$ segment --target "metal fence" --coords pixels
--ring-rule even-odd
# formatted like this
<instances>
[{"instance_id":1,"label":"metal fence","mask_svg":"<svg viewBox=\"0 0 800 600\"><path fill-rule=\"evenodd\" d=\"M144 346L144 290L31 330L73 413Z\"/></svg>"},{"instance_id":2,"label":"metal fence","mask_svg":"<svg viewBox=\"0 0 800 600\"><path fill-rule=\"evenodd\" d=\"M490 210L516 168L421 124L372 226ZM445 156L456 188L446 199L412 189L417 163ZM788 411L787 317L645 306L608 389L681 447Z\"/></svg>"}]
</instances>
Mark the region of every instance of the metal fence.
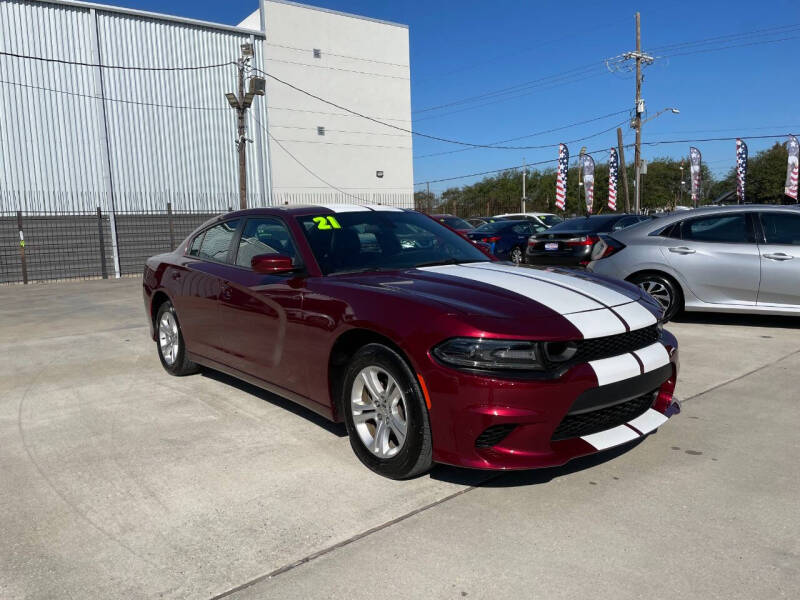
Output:
<instances>
[{"instance_id":1,"label":"metal fence","mask_svg":"<svg viewBox=\"0 0 800 600\"><path fill-rule=\"evenodd\" d=\"M193 230L217 213L205 212L172 211L169 204L165 210L142 212L118 212L113 216L100 210L47 213L31 211L0 212L0 284L37 282L70 279L107 278L141 273L146 257L173 249ZM116 233L116 254L112 226Z\"/></svg>"}]
</instances>

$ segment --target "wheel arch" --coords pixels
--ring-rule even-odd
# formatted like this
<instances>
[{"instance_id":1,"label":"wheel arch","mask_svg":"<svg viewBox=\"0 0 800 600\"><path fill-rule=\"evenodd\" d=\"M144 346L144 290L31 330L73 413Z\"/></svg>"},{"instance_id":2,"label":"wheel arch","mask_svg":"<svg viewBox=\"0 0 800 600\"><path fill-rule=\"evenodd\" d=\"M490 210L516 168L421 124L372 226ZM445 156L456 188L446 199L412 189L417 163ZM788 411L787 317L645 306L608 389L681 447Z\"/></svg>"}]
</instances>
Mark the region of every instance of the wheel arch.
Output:
<instances>
[{"instance_id":1,"label":"wheel arch","mask_svg":"<svg viewBox=\"0 0 800 600\"><path fill-rule=\"evenodd\" d=\"M151 329L154 341L156 338L157 326L156 319L160 306L171 299L164 290L159 290L153 293L150 304L150 320L152 327Z\"/></svg>"},{"instance_id":2,"label":"wheel arch","mask_svg":"<svg viewBox=\"0 0 800 600\"><path fill-rule=\"evenodd\" d=\"M334 422L342 422L340 402L341 394L347 367L351 359L360 348L371 343L378 343L386 346L398 354L406 364L413 374L417 374L407 354L400 346L387 336L369 328L360 327L347 330L338 337L331 348L328 360L328 384Z\"/></svg>"}]
</instances>

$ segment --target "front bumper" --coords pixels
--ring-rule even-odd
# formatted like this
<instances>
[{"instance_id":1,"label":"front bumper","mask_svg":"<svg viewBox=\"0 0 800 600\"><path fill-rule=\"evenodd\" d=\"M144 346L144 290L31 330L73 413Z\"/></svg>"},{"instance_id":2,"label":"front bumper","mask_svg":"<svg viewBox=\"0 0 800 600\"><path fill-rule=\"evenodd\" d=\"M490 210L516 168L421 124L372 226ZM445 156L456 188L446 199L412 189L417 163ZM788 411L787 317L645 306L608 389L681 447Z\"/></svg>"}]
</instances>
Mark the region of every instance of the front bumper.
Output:
<instances>
[{"instance_id":1,"label":"front bumper","mask_svg":"<svg viewBox=\"0 0 800 600\"><path fill-rule=\"evenodd\" d=\"M424 374L431 399L430 420L433 434L434 460L453 465L483 469L527 469L561 465L576 457L587 455L641 438L654 430L680 409L673 397L679 366L677 342L671 334L663 332L658 352L667 359L656 360L657 352L637 351L641 358L629 354L575 366L557 379L547 380L502 379L465 373L442 366L431 359L432 366ZM642 368L634 376L617 366L627 361ZM616 371L609 379L609 368Z\"/></svg>"}]
</instances>

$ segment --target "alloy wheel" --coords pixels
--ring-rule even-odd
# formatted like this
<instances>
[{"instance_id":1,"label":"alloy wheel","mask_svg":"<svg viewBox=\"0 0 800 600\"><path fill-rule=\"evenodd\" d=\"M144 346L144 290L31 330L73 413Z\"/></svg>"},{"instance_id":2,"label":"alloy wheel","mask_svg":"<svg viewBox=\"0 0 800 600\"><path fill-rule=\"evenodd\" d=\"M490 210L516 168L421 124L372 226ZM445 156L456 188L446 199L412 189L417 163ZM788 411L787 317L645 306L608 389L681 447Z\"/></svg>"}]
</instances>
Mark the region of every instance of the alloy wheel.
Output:
<instances>
[{"instance_id":1,"label":"alloy wheel","mask_svg":"<svg viewBox=\"0 0 800 600\"><path fill-rule=\"evenodd\" d=\"M180 344L179 332L177 322L172 312L167 311L163 313L159 322L159 347L165 362L170 366L174 364L178 355Z\"/></svg>"},{"instance_id":2,"label":"alloy wheel","mask_svg":"<svg viewBox=\"0 0 800 600\"><path fill-rule=\"evenodd\" d=\"M654 298L664 310L665 312L669 310L673 300L671 291L663 284L659 281L645 280L638 284L640 288Z\"/></svg>"},{"instance_id":3,"label":"alloy wheel","mask_svg":"<svg viewBox=\"0 0 800 600\"><path fill-rule=\"evenodd\" d=\"M350 406L354 425L363 444L374 456L383 459L392 458L404 447L407 433L407 410L406 399L394 377L379 366L368 366L359 372L352 384Z\"/></svg>"},{"instance_id":4,"label":"alloy wheel","mask_svg":"<svg viewBox=\"0 0 800 600\"><path fill-rule=\"evenodd\" d=\"M520 264L522 261L522 250L516 247L511 250L510 256L511 260L516 264Z\"/></svg>"}]
</instances>

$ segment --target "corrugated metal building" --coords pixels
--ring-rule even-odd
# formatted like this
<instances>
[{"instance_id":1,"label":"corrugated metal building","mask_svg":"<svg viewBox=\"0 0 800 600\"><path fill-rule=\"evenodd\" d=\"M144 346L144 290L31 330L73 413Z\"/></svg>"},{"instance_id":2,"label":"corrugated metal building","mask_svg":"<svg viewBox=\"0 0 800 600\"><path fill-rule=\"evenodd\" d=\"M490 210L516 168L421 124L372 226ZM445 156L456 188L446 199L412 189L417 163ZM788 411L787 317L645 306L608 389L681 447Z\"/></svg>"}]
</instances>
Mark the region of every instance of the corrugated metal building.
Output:
<instances>
[{"instance_id":1,"label":"corrugated metal building","mask_svg":"<svg viewBox=\"0 0 800 600\"><path fill-rule=\"evenodd\" d=\"M236 27L69 0L38 1L0 0L0 51L21 56L0 55L0 210L88 210L98 206L119 211L163 207L168 200L175 209L217 209L239 204L235 115L223 96L236 87L235 62L245 41L254 44L253 64L326 98L410 128L410 86L408 78L408 32L404 27L275 0L260 3L264 18L258 12ZM412 198L411 136L347 114L270 81L266 98L257 98L248 114L248 180L251 206L268 204L272 187L274 202L307 201L310 193L328 199L354 194L380 202L380 195ZM261 23L266 23L270 43L266 43ZM273 138L271 157L267 123Z\"/></svg>"}]
</instances>

